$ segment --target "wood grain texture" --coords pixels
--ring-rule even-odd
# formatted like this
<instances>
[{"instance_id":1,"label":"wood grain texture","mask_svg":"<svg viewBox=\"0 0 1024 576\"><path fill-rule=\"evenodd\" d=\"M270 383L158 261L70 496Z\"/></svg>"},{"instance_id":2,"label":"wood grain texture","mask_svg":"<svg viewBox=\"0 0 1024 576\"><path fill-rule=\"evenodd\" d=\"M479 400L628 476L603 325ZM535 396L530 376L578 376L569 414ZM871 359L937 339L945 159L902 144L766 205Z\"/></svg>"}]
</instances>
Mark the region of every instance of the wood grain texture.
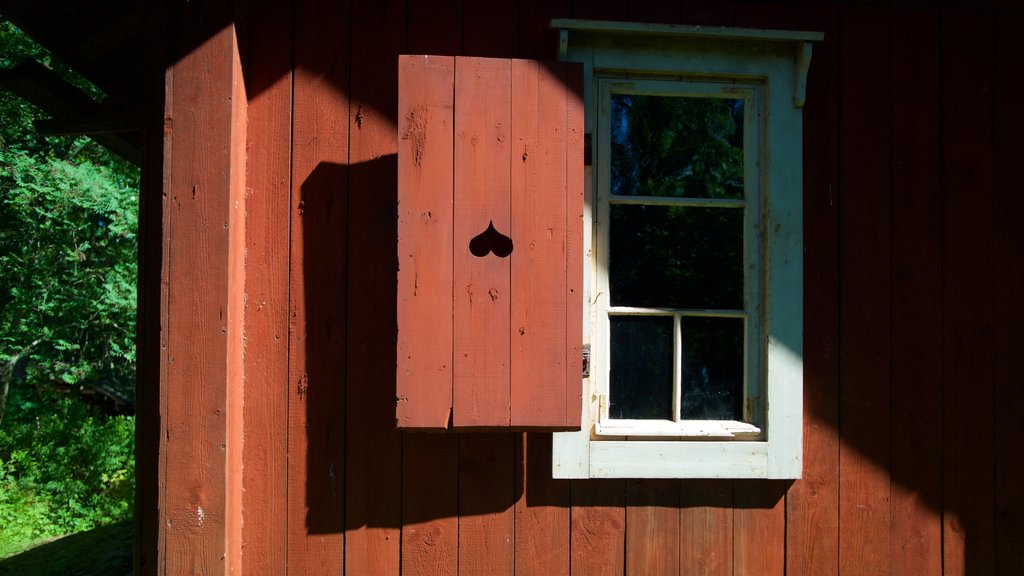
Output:
<instances>
[{"instance_id":1,"label":"wood grain texture","mask_svg":"<svg viewBox=\"0 0 1024 576\"><path fill-rule=\"evenodd\" d=\"M279 520L287 516L288 358L288 307L291 157L292 51L277 49L281 45L291 46L292 12L267 5L252 6L246 15L242 47L248 96L246 203L246 250L248 261L246 273L245 320L246 344L244 422L245 429L242 525L242 572L248 574L286 574L287 523Z\"/></svg>"},{"instance_id":2,"label":"wood grain texture","mask_svg":"<svg viewBox=\"0 0 1024 576\"><path fill-rule=\"evenodd\" d=\"M349 194L348 329L345 513L345 572L349 574L398 574L400 569L401 483L401 435L395 428L396 307L397 235L396 214L397 192L397 60L404 47L406 17L404 0L369 3L353 2L350 42L358 48L352 52L350 103L347 119L349 130Z\"/></svg>"},{"instance_id":3,"label":"wood grain texture","mask_svg":"<svg viewBox=\"0 0 1024 576\"><path fill-rule=\"evenodd\" d=\"M891 48L892 84L891 93L892 117L892 261L892 406L890 435L892 484L891 495L892 534L890 555L893 574L937 575L942 573L941 446L936 442L922 442L921 432L942 421L941 404L941 253L935 247L941 245L940 152L940 100L934 96L939 93L940 68L937 57L940 37L938 14L933 10L894 9L892 27L900 33L893 35Z\"/></svg>"},{"instance_id":4,"label":"wood grain texture","mask_svg":"<svg viewBox=\"0 0 1024 576\"><path fill-rule=\"evenodd\" d=\"M1024 437L1024 422L1014 410L1004 408L1024 405L1024 389L1019 384L1020 374L1024 373L1024 361L1016 334L1024 315L1024 269L1020 265L1019 247L1024 245L1024 197L1018 192L1024 188L1020 164L1024 149L1020 135L1024 133L1024 116L1016 110L1024 98L1024 77L1019 72L1019 64L1024 58L1024 46L1019 41L1019 31L1024 24L1024 9L994 12L993 51L993 205L998 208L993 230L994 309L1001 312L995 316L993 362L996 461L995 468L995 566L997 575L1011 575L1024 564L1024 549L1018 544L1024 541L1024 524L1019 521L1024 515L1024 461L1018 455L1016 439Z\"/></svg>"},{"instance_id":5,"label":"wood grain texture","mask_svg":"<svg viewBox=\"0 0 1024 576\"><path fill-rule=\"evenodd\" d=\"M585 135L584 88L583 69L579 66L565 67L563 78L568 89L567 108L566 199L567 203L566 244L567 259L566 270L566 336L565 387L567 412L565 423L566 427L580 427L582 409L583 342L584 334L584 260L589 251L584 242L585 185L584 148L586 140Z\"/></svg>"},{"instance_id":6,"label":"wood grain texture","mask_svg":"<svg viewBox=\"0 0 1024 576\"><path fill-rule=\"evenodd\" d=\"M789 28L822 31L826 35L823 42L815 43L808 81L807 101L804 110L804 295L804 455L802 479L794 483L787 493L787 570L794 574L836 575L839 571L838 555L839 535L839 368L838 359L839 325L839 247L838 86L838 9L834 6L802 6L790 10Z\"/></svg>"},{"instance_id":7,"label":"wood grain texture","mask_svg":"<svg viewBox=\"0 0 1024 576\"><path fill-rule=\"evenodd\" d=\"M461 54L463 29L462 4L460 0L408 0L406 8L407 22L405 54L423 54L453 56Z\"/></svg>"},{"instance_id":8,"label":"wood grain texture","mask_svg":"<svg viewBox=\"0 0 1024 576\"><path fill-rule=\"evenodd\" d=\"M233 306L231 297L240 295L245 284L240 258L244 231L244 189L245 103L241 83L241 68L234 26L224 27L167 69L165 115L173 129L164 131L164 231L161 385L162 424L161 505L163 520L158 573L221 573L237 562L237 492L229 491L241 477L227 465L242 446L236 419L240 418L242 317L239 299ZM190 13L179 25L189 26L188 18L214 17L214 13ZM194 235L192 230L205 230L204 235Z\"/></svg>"},{"instance_id":9,"label":"wood grain texture","mask_svg":"<svg viewBox=\"0 0 1024 576\"><path fill-rule=\"evenodd\" d=\"M454 339L453 426L461 427L507 426L509 422L511 260L488 253L482 257L474 256L468 249L471 240L492 226L507 237L511 232L510 193L511 60L461 58L456 67L455 119L454 294L454 323L456 328Z\"/></svg>"},{"instance_id":10,"label":"wood grain texture","mask_svg":"<svg viewBox=\"0 0 1024 576\"><path fill-rule=\"evenodd\" d=\"M407 433L402 436L402 498L401 571L402 575L453 575L458 573L458 436L451 434L425 434ZM430 22L430 26L424 25L411 25L407 31L407 51L412 54L456 54L460 52L462 23L457 3L446 0L414 0L407 5L409 23ZM451 400L451 381L449 377L448 386L448 407ZM446 14L445 18L433 18L438 13ZM450 301L447 309L451 312Z\"/></svg>"},{"instance_id":11,"label":"wood grain texture","mask_svg":"<svg viewBox=\"0 0 1024 576\"><path fill-rule=\"evenodd\" d=\"M398 220L398 268L396 419L399 428L447 429L452 407L452 375L453 323L452 298L453 249L452 236L453 217L454 57L402 56L399 61Z\"/></svg>"},{"instance_id":12,"label":"wood grain texture","mask_svg":"<svg viewBox=\"0 0 1024 576\"><path fill-rule=\"evenodd\" d=\"M515 502L518 498L516 480L516 454L521 449L522 435L506 433L467 433L459 435L459 547L458 565L460 574L513 574L515 564Z\"/></svg>"},{"instance_id":13,"label":"wood grain texture","mask_svg":"<svg viewBox=\"0 0 1024 576\"><path fill-rule=\"evenodd\" d=\"M890 204L889 11L883 8L845 7L841 8L840 53L840 261L843 267L840 279L840 434L843 443L840 449L840 569L843 574L885 575L890 573L890 555L877 551L890 549L891 524L889 463L891 350L891 265Z\"/></svg>"},{"instance_id":14,"label":"wood grain texture","mask_svg":"<svg viewBox=\"0 0 1024 576\"><path fill-rule=\"evenodd\" d=\"M521 575L556 576L569 574L570 510L569 481L552 479L550 472L552 438L550 433L527 433L523 442L517 445L518 451L516 461L517 486L522 486L522 492L515 504L515 573Z\"/></svg>"},{"instance_id":15,"label":"wood grain texture","mask_svg":"<svg viewBox=\"0 0 1024 576\"><path fill-rule=\"evenodd\" d=\"M626 485L626 550L625 565L627 574L654 574L665 575L680 574L680 482L675 480L627 480Z\"/></svg>"},{"instance_id":16,"label":"wood grain texture","mask_svg":"<svg viewBox=\"0 0 1024 576\"><path fill-rule=\"evenodd\" d=\"M401 573L405 576L428 575L454 575L458 573L459 523L459 437L453 434L405 433L403 437L402 496Z\"/></svg>"},{"instance_id":17,"label":"wood grain texture","mask_svg":"<svg viewBox=\"0 0 1024 576\"><path fill-rule=\"evenodd\" d=\"M144 116L143 137L148 144L143 151L143 164L140 168L138 282L135 404L136 408L135 451L135 505L133 521L134 537L133 573L142 576L157 576L159 567L160 544L166 524L161 516L161 499L164 491L162 456L163 423L161 418L164 398L161 376L164 372L163 337L160 328L165 312L165 294L162 287L166 272L162 265L163 245L164 204L163 200L165 91L165 39L160 34L150 34L146 43L146 70L143 78L145 101L141 104ZM159 11L153 9L143 21L146 31L158 30L162 25Z\"/></svg>"},{"instance_id":18,"label":"wood grain texture","mask_svg":"<svg viewBox=\"0 0 1024 576\"><path fill-rule=\"evenodd\" d=\"M475 57L510 58L516 56L518 39L518 8L516 2L463 2L462 11L465 24L463 30L463 54Z\"/></svg>"},{"instance_id":19,"label":"wood grain texture","mask_svg":"<svg viewBox=\"0 0 1024 576\"><path fill-rule=\"evenodd\" d=\"M992 187L992 63L990 42L978 42L978 38L992 38L992 19L989 13L972 10L953 10L942 13L942 49L941 94L943 111L942 130L942 401L943 533L944 575L994 573L995 545L993 399L993 326L994 254Z\"/></svg>"},{"instance_id":20,"label":"wood grain texture","mask_svg":"<svg viewBox=\"0 0 1024 576\"><path fill-rule=\"evenodd\" d=\"M620 575L625 573L626 521L625 480L573 480L570 485L572 505L570 553L571 575Z\"/></svg>"},{"instance_id":21,"label":"wood grain texture","mask_svg":"<svg viewBox=\"0 0 1024 576\"><path fill-rule=\"evenodd\" d=\"M733 533L734 550L733 555L734 571L739 574L785 575L786 492L790 482L779 480L735 480L733 491Z\"/></svg>"},{"instance_id":22,"label":"wood grain texture","mask_svg":"<svg viewBox=\"0 0 1024 576\"><path fill-rule=\"evenodd\" d=\"M679 574L685 575L696 574L707 576L729 576L733 574L733 481L725 480L681 480L680 493L679 565Z\"/></svg>"},{"instance_id":23,"label":"wood grain texture","mask_svg":"<svg viewBox=\"0 0 1024 576\"><path fill-rule=\"evenodd\" d=\"M568 339L565 320L567 306L566 267L569 257L582 258L582 254L568 254L566 241L567 207L566 170L567 140L567 91L560 73L565 66L522 60L511 60L511 209L510 236L519 246L511 256L511 307L510 400L511 424L517 426L564 425L569 412L580 412L579 406L566 406L566 350Z\"/></svg>"},{"instance_id":24,"label":"wood grain texture","mask_svg":"<svg viewBox=\"0 0 1024 576\"><path fill-rule=\"evenodd\" d=\"M344 549L346 330L347 198L348 125L342 120L348 114L348 47L345 43L323 41L332 31L349 29L348 7L337 5L325 10L304 6L296 8L293 83L291 237L289 288L288 467L287 514L287 565L290 573L342 574Z\"/></svg>"}]
</instances>

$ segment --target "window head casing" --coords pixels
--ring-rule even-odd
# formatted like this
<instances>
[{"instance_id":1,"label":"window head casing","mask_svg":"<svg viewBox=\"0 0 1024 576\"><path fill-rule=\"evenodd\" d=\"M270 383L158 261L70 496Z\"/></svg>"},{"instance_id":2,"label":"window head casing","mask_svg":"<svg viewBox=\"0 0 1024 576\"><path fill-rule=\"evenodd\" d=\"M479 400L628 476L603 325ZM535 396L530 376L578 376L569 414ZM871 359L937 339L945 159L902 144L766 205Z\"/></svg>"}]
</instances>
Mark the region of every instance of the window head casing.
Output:
<instances>
[{"instance_id":1,"label":"window head casing","mask_svg":"<svg viewBox=\"0 0 1024 576\"><path fill-rule=\"evenodd\" d=\"M554 434L554 477L799 478L802 453L802 108L812 42L823 38L820 33L670 26L555 19L551 27L561 29L561 59L584 63L585 125L594 161L586 169L584 341L591 346L591 372L583 381L582 431Z\"/></svg>"}]
</instances>

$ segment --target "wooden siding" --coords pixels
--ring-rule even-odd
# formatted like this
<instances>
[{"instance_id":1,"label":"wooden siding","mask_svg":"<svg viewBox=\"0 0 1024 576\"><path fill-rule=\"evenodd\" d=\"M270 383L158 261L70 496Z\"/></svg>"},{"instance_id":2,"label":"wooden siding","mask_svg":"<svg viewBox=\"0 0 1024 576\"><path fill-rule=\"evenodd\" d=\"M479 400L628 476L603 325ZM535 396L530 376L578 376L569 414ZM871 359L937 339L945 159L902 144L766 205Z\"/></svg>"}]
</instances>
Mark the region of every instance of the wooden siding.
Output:
<instances>
[{"instance_id":1,"label":"wooden siding","mask_svg":"<svg viewBox=\"0 0 1024 576\"><path fill-rule=\"evenodd\" d=\"M579 178L568 180L568 155L583 160L582 115L568 113L581 107L578 65L528 60L418 55L399 58L398 247L396 418L398 429L562 429L579 426L582 288L580 232L582 228L583 186Z\"/></svg>"},{"instance_id":2,"label":"wooden siding","mask_svg":"<svg viewBox=\"0 0 1024 576\"><path fill-rule=\"evenodd\" d=\"M741 1L513 1L396 0L385 2L236 3L233 27L221 28L225 15L192 13L171 21L164 113L163 195L158 193L159 155L148 154L143 330L140 445L160 456L141 458L141 573L342 574L1016 574L1024 563L1024 459L1019 457L1022 351L1016 334L1024 315L1020 248L1024 243L1021 42L1024 9L1016 1L981 8L929 3L829 3ZM555 17L818 30L827 35L814 49L804 113L805 365L804 479L792 482L728 481L551 480L550 433L431 434L398 432L395 427L396 306L397 58L403 52L553 59L557 42L547 23ZM247 107L240 100L239 60ZM244 272L232 267L244 252Z\"/></svg>"}]
</instances>

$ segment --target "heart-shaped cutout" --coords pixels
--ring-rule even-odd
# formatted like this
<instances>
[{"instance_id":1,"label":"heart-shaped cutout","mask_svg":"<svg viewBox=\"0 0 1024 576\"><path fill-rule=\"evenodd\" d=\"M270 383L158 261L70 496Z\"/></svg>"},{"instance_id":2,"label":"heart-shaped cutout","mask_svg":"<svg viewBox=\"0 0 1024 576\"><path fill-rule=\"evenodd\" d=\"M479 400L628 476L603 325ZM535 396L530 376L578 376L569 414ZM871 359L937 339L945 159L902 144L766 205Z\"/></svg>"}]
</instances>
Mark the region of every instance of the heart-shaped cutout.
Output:
<instances>
[{"instance_id":1,"label":"heart-shaped cutout","mask_svg":"<svg viewBox=\"0 0 1024 576\"><path fill-rule=\"evenodd\" d=\"M513 250L513 243L511 238L502 234L495 229L492 220L485 231L471 239L469 246L470 252L477 257L484 257L490 252L501 258L505 258L511 254Z\"/></svg>"}]
</instances>

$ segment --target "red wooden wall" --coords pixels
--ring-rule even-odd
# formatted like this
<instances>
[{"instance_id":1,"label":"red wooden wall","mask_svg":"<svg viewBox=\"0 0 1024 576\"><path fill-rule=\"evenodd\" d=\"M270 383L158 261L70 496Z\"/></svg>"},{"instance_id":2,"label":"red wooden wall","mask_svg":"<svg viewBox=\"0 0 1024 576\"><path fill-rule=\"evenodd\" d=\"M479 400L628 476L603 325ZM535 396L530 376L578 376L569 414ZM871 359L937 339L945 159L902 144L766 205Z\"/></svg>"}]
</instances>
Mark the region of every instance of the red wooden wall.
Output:
<instances>
[{"instance_id":1,"label":"red wooden wall","mask_svg":"<svg viewBox=\"0 0 1024 576\"><path fill-rule=\"evenodd\" d=\"M1023 48L1024 10L1014 1L1001 6L757 1L377 0L362 2L240 2L224 11L185 1L168 6L165 111L163 151L149 154L147 182L163 179L147 199L143 312L140 543L142 573L329 574L921 574L1019 574L1024 563L1024 459L1021 454L1024 357L1017 329L1024 316L1021 248L1024 244ZM443 434L401 433L395 429L397 55L418 53L554 59L556 39L547 22L558 17L817 30L827 36L814 50L805 113L805 465L800 481L552 481L549 434Z\"/></svg>"}]
</instances>

